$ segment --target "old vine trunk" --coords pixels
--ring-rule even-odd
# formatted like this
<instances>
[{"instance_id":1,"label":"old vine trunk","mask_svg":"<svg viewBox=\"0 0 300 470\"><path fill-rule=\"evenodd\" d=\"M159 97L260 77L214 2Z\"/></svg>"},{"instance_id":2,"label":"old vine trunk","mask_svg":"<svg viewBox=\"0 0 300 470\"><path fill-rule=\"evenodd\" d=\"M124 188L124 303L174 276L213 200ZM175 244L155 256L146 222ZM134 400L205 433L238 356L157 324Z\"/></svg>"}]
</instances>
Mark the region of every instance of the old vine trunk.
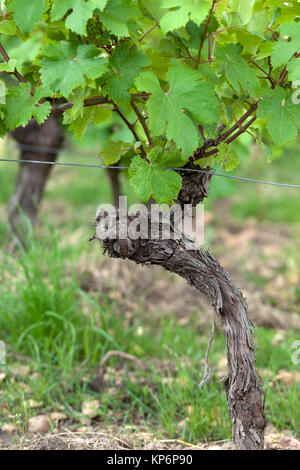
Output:
<instances>
[{"instance_id":1,"label":"old vine trunk","mask_svg":"<svg viewBox=\"0 0 300 470\"><path fill-rule=\"evenodd\" d=\"M120 232L124 234L124 227L138 220L144 227L146 223L150 234L151 220L145 215L131 215L121 216L118 212L109 214L105 213L99 214L96 220L97 226L95 237L100 240L110 257L128 259L140 264L160 265L166 270L180 275L191 285L209 298L226 339L228 366L228 376L224 382L226 391L229 410L232 419L234 440L237 450L262 450L264 443L264 431L266 422L262 397L262 386L255 369L255 348L252 338L252 324L248 315L247 303L242 294L232 283L228 273L210 253L194 245L191 250L190 239L183 234L178 238L178 232L174 233L174 227L170 224L170 236L167 240L160 237L153 239L133 239L129 236L125 239L120 239ZM210 176L194 173L191 177L183 176L183 187L178 197L178 202L182 205L186 203L198 204L207 194ZM107 236L107 227L117 228L114 235ZM163 229L162 222L159 229Z\"/></svg>"},{"instance_id":2,"label":"old vine trunk","mask_svg":"<svg viewBox=\"0 0 300 470\"><path fill-rule=\"evenodd\" d=\"M14 192L10 200L8 207L8 218L14 233L18 236L20 240L24 241L25 236L23 224L22 213L28 217L33 225L35 223L40 202L42 198L45 185L53 165L20 163ZM14 130L11 135L18 142L20 149L20 160L34 160L55 162L63 141L62 128L57 118L50 116L44 123L40 125L33 119L24 127L19 127Z\"/></svg>"}]
</instances>

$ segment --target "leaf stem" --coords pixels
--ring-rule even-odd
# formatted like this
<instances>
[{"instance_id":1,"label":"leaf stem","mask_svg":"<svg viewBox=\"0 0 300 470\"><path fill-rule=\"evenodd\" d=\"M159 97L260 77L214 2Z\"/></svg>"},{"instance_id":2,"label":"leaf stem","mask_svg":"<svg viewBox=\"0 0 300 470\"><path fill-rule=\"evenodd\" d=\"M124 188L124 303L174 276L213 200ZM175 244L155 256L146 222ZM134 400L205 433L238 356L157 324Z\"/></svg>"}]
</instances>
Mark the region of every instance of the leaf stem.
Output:
<instances>
[{"instance_id":1,"label":"leaf stem","mask_svg":"<svg viewBox=\"0 0 300 470\"><path fill-rule=\"evenodd\" d=\"M153 26L142 35L138 40L139 43L146 37L155 29L160 26L157 23ZM129 48L130 51L136 44L134 44L136 43L132 44Z\"/></svg>"},{"instance_id":2,"label":"leaf stem","mask_svg":"<svg viewBox=\"0 0 300 470\"><path fill-rule=\"evenodd\" d=\"M210 21L215 8L219 0L213 0L212 5L207 17L205 24L203 35L201 39L201 40L197 56L197 62L195 66L195 69L198 69L200 62L201 53L204 45L205 40L207 37L207 33Z\"/></svg>"},{"instance_id":3,"label":"leaf stem","mask_svg":"<svg viewBox=\"0 0 300 470\"><path fill-rule=\"evenodd\" d=\"M120 117L126 125L134 137L137 142L140 142L140 140L135 130L133 125L130 123L126 117L119 108L113 101L110 102L114 105L114 109L115 111ZM144 158L146 157L146 153L144 148L142 144L141 145L141 152Z\"/></svg>"},{"instance_id":4,"label":"leaf stem","mask_svg":"<svg viewBox=\"0 0 300 470\"><path fill-rule=\"evenodd\" d=\"M152 139L146 124L146 121L142 114L132 99L130 102L130 103L132 107L138 118L138 119L142 126L148 141L149 144L152 148L153 144Z\"/></svg>"},{"instance_id":5,"label":"leaf stem","mask_svg":"<svg viewBox=\"0 0 300 470\"><path fill-rule=\"evenodd\" d=\"M267 30L271 32L272 35L275 40L276 41L280 40L278 38L272 29L268 27Z\"/></svg>"},{"instance_id":6,"label":"leaf stem","mask_svg":"<svg viewBox=\"0 0 300 470\"><path fill-rule=\"evenodd\" d=\"M10 58L1 43L0 46L0 52L2 55L5 61L5 62L9 62ZM14 72L11 73L16 77L19 82L26 83L26 81L22 75L18 72L16 68L15 68Z\"/></svg>"},{"instance_id":7,"label":"leaf stem","mask_svg":"<svg viewBox=\"0 0 300 470\"><path fill-rule=\"evenodd\" d=\"M264 73L267 76L265 77L257 77L260 78L264 78L269 80L271 84L271 85L273 89L275 85L275 81L272 77L270 73L270 69L269 67L269 72L267 72L258 64L255 61L251 60L250 59L250 63L251 63Z\"/></svg>"}]
</instances>

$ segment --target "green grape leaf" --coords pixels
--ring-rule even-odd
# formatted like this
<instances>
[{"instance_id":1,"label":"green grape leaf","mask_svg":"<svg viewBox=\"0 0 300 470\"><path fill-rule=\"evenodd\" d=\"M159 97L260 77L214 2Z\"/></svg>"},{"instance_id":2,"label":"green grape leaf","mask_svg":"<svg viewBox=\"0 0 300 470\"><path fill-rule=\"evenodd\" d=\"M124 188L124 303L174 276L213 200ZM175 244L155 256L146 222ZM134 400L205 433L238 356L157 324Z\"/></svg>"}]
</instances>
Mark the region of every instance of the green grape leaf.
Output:
<instances>
[{"instance_id":1,"label":"green grape leaf","mask_svg":"<svg viewBox=\"0 0 300 470\"><path fill-rule=\"evenodd\" d=\"M253 15L253 9L255 1L256 0L247 0L247 2L240 2L239 4L239 8L238 12L241 20L242 25L248 24L251 19Z\"/></svg>"},{"instance_id":2,"label":"green grape leaf","mask_svg":"<svg viewBox=\"0 0 300 470\"><path fill-rule=\"evenodd\" d=\"M213 166L215 162L215 155L211 155L211 156L203 158L198 159L193 162L194 164L198 165L202 168L213 167Z\"/></svg>"},{"instance_id":3,"label":"green grape leaf","mask_svg":"<svg viewBox=\"0 0 300 470\"><path fill-rule=\"evenodd\" d=\"M84 108L80 116L79 115L76 119L72 118L69 126L69 130L73 131L74 135L78 140L82 139L84 135L88 125L93 121L96 125L110 118L112 114L110 110L96 106L92 106L87 108ZM70 118L72 115L72 111L70 111L69 114ZM66 123L70 123L68 117Z\"/></svg>"},{"instance_id":4,"label":"green grape leaf","mask_svg":"<svg viewBox=\"0 0 300 470\"><path fill-rule=\"evenodd\" d=\"M237 40L233 42L239 42L243 47L243 52L247 52L246 53L251 55L251 56L256 54L259 46L261 43L263 38L261 34L260 35L251 33L248 31L244 29L235 28L231 28L234 33Z\"/></svg>"},{"instance_id":5,"label":"green grape leaf","mask_svg":"<svg viewBox=\"0 0 300 470\"><path fill-rule=\"evenodd\" d=\"M216 156L216 161L222 164L223 169L227 171L231 171L237 167L239 163L239 158L238 154L234 151L230 145L223 142L218 147L218 152Z\"/></svg>"},{"instance_id":6,"label":"green grape leaf","mask_svg":"<svg viewBox=\"0 0 300 470\"><path fill-rule=\"evenodd\" d=\"M164 150L160 156L159 155L159 160L160 164L164 167L170 167L175 168L182 167L186 162L187 161L183 160L181 152L178 151Z\"/></svg>"},{"instance_id":7,"label":"green grape leaf","mask_svg":"<svg viewBox=\"0 0 300 470\"><path fill-rule=\"evenodd\" d=\"M158 135L162 134L166 131L166 135L169 140L174 140L178 147L182 149L183 157L188 158L198 146L200 135L193 123L191 118L202 124L210 124L218 120L220 111L219 106L219 102L213 86L204 80L199 80L201 77L198 72L189 68L178 64L174 64L170 68L168 73L169 91L163 91L157 78L153 73L148 71L141 73L135 82L138 88L142 91L150 92L151 95L147 103L147 107L150 117L150 127L153 134Z\"/></svg>"},{"instance_id":8,"label":"green grape leaf","mask_svg":"<svg viewBox=\"0 0 300 470\"><path fill-rule=\"evenodd\" d=\"M211 2L207 0L164 0L162 4L162 8L170 8L171 10L164 14L160 21L160 25L163 32L166 33L174 30L186 25L189 19L198 25L203 22L207 15L209 11L211 6Z\"/></svg>"},{"instance_id":9,"label":"green grape leaf","mask_svg":"<svg viewBox=\"0 0 300 470\"><path fill-rule=\"evenodd\" d=\"M127 22L131 19L140 17L140 13L137 7L131 1L127 0L109 0L109 1L104 11L101 15L101 20L108 30L113 34L119 37L124 36L128 36L129 34L127 26Z\"/></svg>"},{"instance_id":10,"label":"green grape leaf","mask_svg":"<svg viewBox=\"0 0 300 470\"><path fill-rule=\"evenodd\" d=\"M125 144L121 141L114 142L112 141L108 141L105 146L101 147L100 155L103 159L106 165L112 165L116 163L120 160L121 156L121 151L125 149L127 144Z\"/></svg>"},{"instance_id":11,"label":"green grape leaf","mask_svg":"<svg viewBox=\"0 0 300 470\"><path fill-rule=\"evenodd\" d=\"M263 42L260 46L258 51L256 55L255 56L255 60L260 60L265 58L271 56L272 53L274 48L274 42Z\"/></svg>"},{"instance_id":12,"label":"green grape leaf","mask_svg":"<svg viewBox=\"0 0 300 470\"><path fill-rule=\"evenodd\" d=\"M289 74L289 80L292 81L296 81L300 79L300 62L299 58L293 58L287 65L287 70Z\"/></svg>"},{"instance_id":13,"label":"green grape leaf","mask_svg":"<svg viewBox=\"0 0 300 470\"><path fill-rule=\"evenodd\" d=\"M290 22L280 26L279 30L282 36L288 36L292 40L288 41L281 39L274 44L274 49L271 58L272 64L274 68L276 68L288 62L292 57L294 53L299 51L300 47L300 23L294 22Z\"/></svg>"},{"instance_id":14,"label":"green grape leaf","mask_svg":"<svg viewBox=\"0 0 300 470\"><path fill-rule=\"evenodd\" d=\"M257 140L259 145L264 153L267 157L267 162L270 163L274 160L274 157L269 147L264 143L259 135Z\"/></svg>"},{"instance_id":15,"label":"green grape leaf","mask_svg":"<svg viewBox=\"0 0 300 470\"><path fill-rule=\"evenodd\" d=\"M181 177L174 171L164 169L163 160L160 160L159 155L161 152L161 147L154 147L147 156L149 163L140 156L136 156L132 159L129 171L130 181L130 185L141 199L146 202L152 197L160 204L172 204L181 188Z\"/></svg>"},{"instance_id":16,"label":"green grape leaf","mask_svg":"<svg viewBox=\"0 0 300 470\"><path fill-rule=\"evenodd\" d=\"M269 90L264 94L263 101L259 105L257 115L259 117L267 120L267 128L274 142L279 146L283 145L297 136L297 128L300 128L300 106L293 103L290 94L280 87L276 87L275 90Z\"/></svg>"},{"instance_id":17,"label":"green grape leaf","mask_svg":"<svg viewBox=\"0 0 300 470\"><path fill-rule=\"evenodd\" d=\"M15 59L11 59L7 62L0 63L0 72L4 71L7 72L13 72L15 70L16 66L16 61Z\"/></svg>"},{"instance_id":18,"label":"green grape leaf","mask_svg":"<svg viewBox=\"0 0 300 470\"><path fill-rule=\"evenodd\" d=\"M27 34L31 32L37 24L37 23L41 21L43 13L45 12L47 4L46 0L31 0L24 5L24 0L13 0L10 7L13 12L13 17L15 22L23 33Z\"/></svg>"},{"instance_id":19,"label":"green grape leaf","mask_svg":"<svg viewBox=\"0 0 300 470\"><path fill-rule=\"evenodd\" d=\"M146 50L146 53L151 62L149 69L152 70L159 79L165 80L167 76L167 72L170 64L171 59L167 56L158 50L155 50L150 48Z\"/></svg>"},{"instance_id":20,"label":"green grape leaf","mask_svg":"<svg viewBox=\"0 0 300 470\"><path fill-rule=\"evenodd\" d=\"M275 9L274 17L276 12L277 14L274 20L277 24L290 22L295 20L299 15L299 1L297 0L296 1L290 2L285 2L283 3L279 1L276 6L279 7L276 11ZM276 0L273 0L273 4L274 2Z\"/></svg>"},{"instance_id":21,"label":"green grape leaf","mask_svg":"<svg viewBox=\"0 0 300 470\"><path fill-rule=\"evenodd\" d=\"M16 32L17 28L14 22L10 20L5 20L0 23L0 33L2 33L8 35L14 35Z\"/></svg>"},{"instance_id":22,"label":"green grape leaf","mask_svg":"<svg viewBox=\"0 0 300 470\"><path fill-rule=\"evenodd\" d=\"M70 10L73 10L67 17L65 23L66 27L72 31L78 34L86 34L86 24L89 18L92 18L93 12L96 8L102 11L105 7L107 3L107 0L87 0L89 1L82 0L55 0L52 6L51 13L51 20L55 21L61 18Z\"/></svg>"},{"instance_id":23,"label":"green grape leaf","mask_svg":"<svg viewBox=\"0 0 300 470\"><path fill-rule=\"evenodd\" d=\"M246 92L252 97L257 98L260 96L260 83L255 70L249 66L243 57L241 57L241 46L233 44L224 47L216 49L216 57L224 63L225 69L225 76L230 84L237 93Z\"/></svg>"},{"instance_id":24,"label":"green grape leaf","mask_svg":"<svg viewBox=\"0 0 300 470\"><path fill-rule=\"evenodd\" d=\"M141 0L142 2L142 4L157 22L159 22L161 18L166 11L163 7L162 9L162 4L161 0Z\"/></svg>"},{"instance_id":25,"label":"green grape leaf","mask_svg":"<svg viewBox=\"0 0 300 470\"><path fill-rule=\"evenodd\" d=\"M32 97L31 92L31 85L28 83L21 83L21 84L10 89L6 101L6 110L5 123L8 129L11 130L18 126L25 126L32 117L36 119L39 124L43 123L51 111L51 105L47 101L39 105L39 101L43 96L47 96L48 91L39 86Z\"/></svg>"},{"instance_id":26,"label":"green grape leaf","mask_svg":"<svg viewBox=\"0 0 300 470\"><path fill-rule=\"evenodd\" d=\"M268 10L264 11L260 11L253 15L247 27L248 31L252 33L264 33L269 25L270 25L271 18L271 14ZM245 5L244 3L240 5Z\"/></svg>"},{"instance_id":27,"label":"green grape leaf","mask_svg":"<svg viewBox=\"0 0 300 470\"><path fill-rule=\"evenodd\" d=\"M9 130L7 128L3 119L0 119L0 137L4 137L7 133Z\"/></svg>"},{"instance_id":28,"label":"green grape leaf","mask_svg":"<svg viewBox=\"0 0 300 470\"><path fill-rule=\"evenodd\" d=\"M135 78L136 78L142 68L149 64L149 58L135 48L129 49L127 44L124 43L115 48L109 59L108 66L108 70L102 78L102 82L105 83L103 90L112 100L123 102L129 100L130 97L128 89L133 86Z\"/></svg>"},{"instance_id":29,"label":"green grape leaf","mask_svg":"<svg viewBox=\"0 0 300 470\"><path fill-rule=\"evenodd\" d=\"M221 19L223 14L226 13L230 12L231 2L231 0L219 0L217 3L215 10L217 16Z\"/></svg>"},{"instance_id":30,"label":"green grape leaf","mask_svg":"<svg viewBox=\"0 0 300 470\"><path fill-rule=\"evenodd\" d=\"M99 52L95 46L91 45L80 45L77 49L77 46L64 40L61 44L48 44L43 50L44 58L40 61L41 65L41 77L44 85L57 91L67 97L73 89L79 86L84 86L86 83L86 78L93 79L100 77L106 70L106 59L99 57Z\"/></svg>"}]
</instances>

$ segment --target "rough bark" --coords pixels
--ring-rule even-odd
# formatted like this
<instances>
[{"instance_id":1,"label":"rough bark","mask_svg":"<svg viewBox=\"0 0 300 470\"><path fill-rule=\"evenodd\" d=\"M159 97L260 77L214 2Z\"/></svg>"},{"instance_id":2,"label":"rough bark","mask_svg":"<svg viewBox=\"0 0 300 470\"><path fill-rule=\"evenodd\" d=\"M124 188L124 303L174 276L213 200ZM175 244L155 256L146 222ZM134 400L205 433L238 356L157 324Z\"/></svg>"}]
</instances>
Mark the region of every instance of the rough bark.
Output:
<instances>
[{"instance_id":1,"label":"rough bark","mask_svg":"<svg viewBox=\"0 0 300 470\"><path fill-rule=\"evenodd\" d=\"M182 206L186 204L190 204L193 206L195 206L204 200L208 195L209 186L212 176L211 174L195 172L180 171L182 178L182 187L179 193L177 202ZM188 168L192 170L199 170L199 167L189 163ZM203 169L206 171L211 171L211 168L207 167Z\"/></svg>"},{"instance_id":2,"label":"rough bark","mask_svg":"<svg viewBox=\"0 0 300 470\"><path fill-rule=\"evenodd\" d=\"M45 185L53 165L20 163L14 192L10 200L8 207L8 215L9 221L14 232L20 240L24 241L25 235L22 214L26 215L34 226L37 215L40 202L42 198ZM11 133L12 137L17 141L20 147L20 152L19 159L24 160L55 161L57 157L55 150L59 151L62 145L63 137L61 125L56 117L50 116L44 123L40 125L34 120L30 120L28 124L24 127L18 127ZM38 151L29 147L34 146L39 147Z\"/></svg>"},{"instance_id":3,"label":"rough bark","mask_svg":"<svg viewBox=\"0 0 300 470\"><path fill-rule=\"evenodd\" d=\"M252 340L252 324L249 318L246 301L239 290L233 285L227 272L209 252L195 246L191 249L191 240L183 234L181 239L171 231L171 236L167 239L133 239L129 237L120 240L119 234L124 232L124 226L129 226L136 216L128 215L120 219L118 212L114 214L99 214L96 220L97 226L95 238L99 239L108 255L115 258L128 259L140 264L146 264L159 265L168 271L178 274L207 297L211 302L224 334L227 346L228 374L225 383L229 410L233 425L234 442L238 450L258 450L263 449L264 441L264 431L266 423L262 398L262 386L255 369L255 347ZM113 227L109 236L104 235L107 231L107 227ZM150 232L151 221L147 218L147 224ZM139 221L144 216L139 214ZM117 227L115 234L113 228Z\"/></svg>"}]
</instances>

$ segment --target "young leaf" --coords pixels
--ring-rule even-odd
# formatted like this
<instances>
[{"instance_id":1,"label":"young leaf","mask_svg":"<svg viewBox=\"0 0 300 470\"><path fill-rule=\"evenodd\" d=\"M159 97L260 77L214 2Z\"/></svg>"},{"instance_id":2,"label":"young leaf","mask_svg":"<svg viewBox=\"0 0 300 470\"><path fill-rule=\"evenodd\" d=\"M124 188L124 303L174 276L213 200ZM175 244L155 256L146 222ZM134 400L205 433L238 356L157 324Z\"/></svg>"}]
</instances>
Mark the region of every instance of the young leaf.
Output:
<instances>
[{"instance_id":1,"label":"young leaf","mask_svg":"<svg viewBox=\"0 0 300 470\"><path fill-rule=\"evenodd\" d=\"M127 145L128 144L125 144L121 141L116 142L108 141L105 146L104 145L101 149L100 155L103 159L106 165L112 165L118 162L121 157L121 149Z\"/></svg>"},{"instance_id":2,"label":"young leaf","mask_svg":"<svg viewBox=\"0 0 300 470\"><path fill-rule=\"evenodd\" d=\"M174 171L164 169L163 163L159 158L160 148L154 147L147 156L149 163L139 156L135 156L132 160L129 171L130 183L136 193L142 200L147 202L151 196L160 204L171 204L178 194L181 187L181 177Z\"/></svg>"},{"instance_id":3,"label":"young leaf","mask_svg":"<svg viewBox=\"0 0 300 470\"><path fill-rule=\"evenodd\" d=\"M239 157L235 151L234 151L230 145L223 142L218 147L219 152L217 153L216 157L216 161L220 163L222 163L222 167L227 171L231 171L237 167L239 163Z\"/></svg>"},{"instance_id":4,"label":"young leaf","mask_svg":"<svg viewBox=\"0 0 300 470\"><path fill-rule=\"evenodd\" d=\"M171 10L164 14L160 21L160 25L164 33L174 30L186 25L189 19L198 25L203 22L207 15L211 6L211 2L207 0L164 0L162 4L162 8L170 8Z\"/></svg>"},{"instance_id":5,"label":"young leaf","mask_svg":"<svg viewBox=\"0 0 300 470\"><path fill-rule=\"evenodd\" d=\"M13 72L15 70L16 66L16 61L15 59L11 59L7 62L4 62L0 63L0 72L4 71L7 72Z\"/></svg>"},{"instance_id":6,"label":"young leaf","mask_svg":"<svg viewBox=\"0 0 300 470\"><path fill-rule=\"evenodd\" d=\"M258 140L257 140L259 145L264 153L267 157L267 162L270 163L272 162L274 158L272 153L269 147L263 141L259 135L258 136Z\"/></svg>"},{"instance_id":7,"label":"young leaf","mask_svg":"<svg viewBox=\"0 0 300 470\"><path fill-rule=\"evenodd\" d=\"M226 13L230 12L231 6L231 0L219 0L216 5L215 11L217 16L221 19L223 14Z\"/></svg>"},{"instance_id":8,"label":"young leaf","mask_svg":"<svg viewBox=\"0 0 300 470\"><path fill-rule=\"evenodd\" d=\"M239 8L238 12L242 23L242 25L248 24L251 19L253 13L253 9L255 1L256 0L247 0L247 2L240 2L239 4Z\"/></svg>"},{"instance_id":9,"label":"young leaf","mask_svg":"<svg viewBox=\"0 0 300 470\"><path fill-rule=\"evenodd\" d=\"M41 65L41 74L42 80L45 86L60 92L66 98L75 87L86 85L86 78L93 79L100 77L106 70L106 59L98 57L100 52L92 45L80 45L77 49L77 46L64 40L61 44L48 44L43 50L44 58L40 61Z\"/></svg>"},{"instance_id":10,"label":"young leaf","mask_svg":"<svg viewBox=\"0 0 300 470\"><path fill-rule=\"evenodd\" d=\"M194 164L196 164L200 166L200 168L213 167L213 166L215 162L215 155L210 155L210 156L205 158L201 158L197 160L194 161Z\"/></svg>"},{"instance_id":11,"label":"young leaf","mask_svg":"<svg viewBox=\"0 0 300 470\"><path fill-rule=\"evenodd\" d=\"M0 33L2 33L8 35L14 35L16 32L17 28L14 22L10 20L5 20L0 23Z\"/></svg>"}]
</instances>

